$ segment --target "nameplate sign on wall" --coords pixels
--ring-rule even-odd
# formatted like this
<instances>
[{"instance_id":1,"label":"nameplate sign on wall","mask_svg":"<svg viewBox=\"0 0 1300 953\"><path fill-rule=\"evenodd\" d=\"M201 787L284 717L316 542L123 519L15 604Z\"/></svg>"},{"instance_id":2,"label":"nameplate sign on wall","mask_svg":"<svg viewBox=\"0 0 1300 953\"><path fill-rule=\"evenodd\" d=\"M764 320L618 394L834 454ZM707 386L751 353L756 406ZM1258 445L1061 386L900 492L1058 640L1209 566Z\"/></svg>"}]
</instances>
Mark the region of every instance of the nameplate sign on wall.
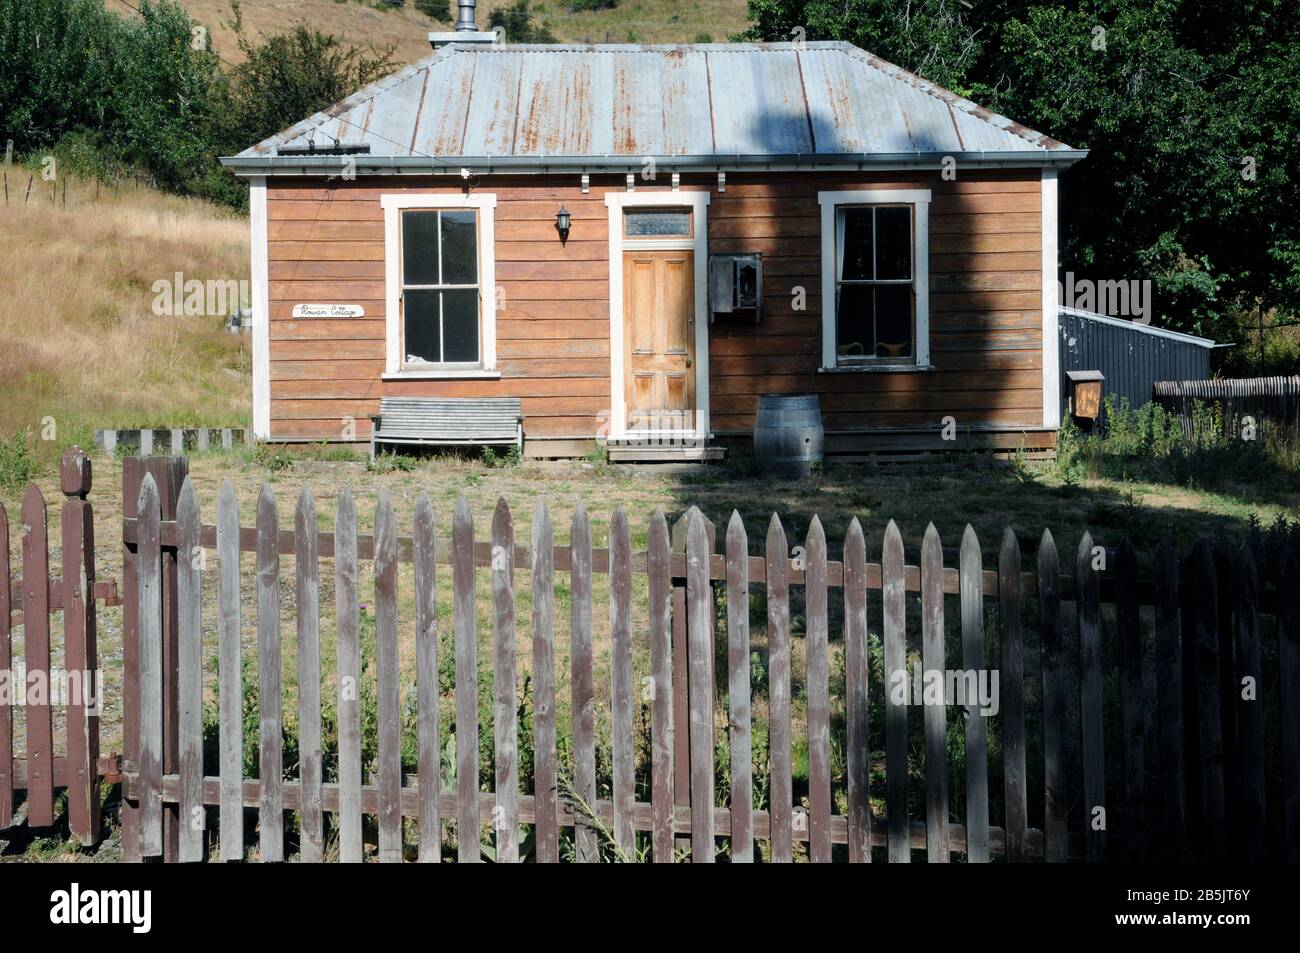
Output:
<instances>
[{"instance_id":1,"label":"nameplate sign on wall","mask_svg":"<svg viewBox=\"0 0 1300 953\"><path fill-rule=\"evenodd\" d=\"M363 306L351 304L297 304L292 308L292 318L340 318L363 317L365 312Z\"/></svg>"}]
</instances>

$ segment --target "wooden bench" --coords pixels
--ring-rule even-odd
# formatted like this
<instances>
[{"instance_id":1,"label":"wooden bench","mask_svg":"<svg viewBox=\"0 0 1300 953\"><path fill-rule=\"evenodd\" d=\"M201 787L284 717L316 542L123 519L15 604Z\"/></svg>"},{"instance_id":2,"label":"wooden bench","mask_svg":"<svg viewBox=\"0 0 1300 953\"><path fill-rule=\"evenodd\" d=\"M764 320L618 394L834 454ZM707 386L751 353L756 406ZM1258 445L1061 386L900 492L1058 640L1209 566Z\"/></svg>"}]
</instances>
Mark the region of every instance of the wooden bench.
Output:
<instances>
[{"instance_id":1,"label":"wooden bench","mask_svg":"<svg viewBox=\"0 0 1300 953\"><path fill-rule=\"evenodd\" d=\"M450 446L512 445L522 452L523 442L521 406L519 398L426 398L382 397L380 414L372 416L371 457L373 461L379 444Z\"/></svg>"}]
</instances>

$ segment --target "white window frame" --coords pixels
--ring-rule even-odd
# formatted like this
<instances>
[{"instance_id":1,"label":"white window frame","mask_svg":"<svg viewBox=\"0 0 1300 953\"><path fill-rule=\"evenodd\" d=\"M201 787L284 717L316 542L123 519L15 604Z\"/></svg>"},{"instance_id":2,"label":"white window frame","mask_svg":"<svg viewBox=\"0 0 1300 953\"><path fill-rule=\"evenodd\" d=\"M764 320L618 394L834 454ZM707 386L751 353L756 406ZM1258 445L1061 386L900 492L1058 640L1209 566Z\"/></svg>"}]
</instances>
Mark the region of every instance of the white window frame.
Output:
<instances>
[{"instance_id":1,"label":"white window frame","mask_svg":"<svg viewBox=\"0 0 1300 953\"><path fill-rule=\"evenodd\" d=\"M818 198L821 214L822 372L838 372L914 371L930 369L928 266L928 224L931 190L868 189L851 191L819 191ZM836 214L842 206L911 205L913 209L913 265L915 300L915 347L914 362L901 363L861 362L840 364L836 352Z\"/></svg>"},{"instance_id":2,"label":"white window frame","mask_svg":"<svg viewBox=\"0 0 1300 953\"><path fill-rule=\"evenodd\" d=\"M626 247L651 250L692 250L695 287L695 440L708 441L710 434L707 287L708 283L708 227L707 212L712 196L704 191L646 192L609 191L605 196L608 213L610 312L611 407L609 435L612 440L627 437L624 353L623 253ZM688 207L692 213L692 237L623 237L623 214L626 209Z\"/></svg>"},{"instance_id":3,"label":"white window frame","mask_svg":"<svg viewBox=\"0 0 1300 953\"><path fill-rule=\"evenodd\" d=\"M494 214L497 201L496 193L448 194L424 194L396 193L379 196L385 219L386 351L385 379L426 379L493 378L500 376L496 366L496 327L495 248ZM417 369L403 366L401 309L402 279L401 212L410 210L429 210L448 211L475 210L478 214L478 246L480 337L480 362L472 367L459 364L442 366L435 364Z\"/></svg>"}]
</instances>

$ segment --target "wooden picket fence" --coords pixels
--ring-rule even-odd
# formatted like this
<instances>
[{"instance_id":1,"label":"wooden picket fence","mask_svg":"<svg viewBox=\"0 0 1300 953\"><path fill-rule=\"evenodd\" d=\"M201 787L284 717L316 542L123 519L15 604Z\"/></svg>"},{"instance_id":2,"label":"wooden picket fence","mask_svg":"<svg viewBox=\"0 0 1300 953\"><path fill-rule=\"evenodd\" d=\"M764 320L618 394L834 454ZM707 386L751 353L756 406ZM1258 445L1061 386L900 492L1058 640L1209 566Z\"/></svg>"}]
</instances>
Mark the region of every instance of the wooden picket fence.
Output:
<instances>
[{"instance_id":1,"label":"wooden picket fence","mask_svg":"<svg viewBox=\"0 0 1300 953\"><path fill-rule=\"evenodd\" d=\"M1156 381L1153 385L1153 400L1179 419L1184 433L1189 438L1199 440L1214 435L1201 432L1201 428L1215 423L1215 417L1197 410L1210 407L1218 410L1217 424L1223 433L1240 436L1244 417L1251 417L1257 425L1266 420L1283 432L1294 435L1300 432L1300 375L1254 378L1177 381Z\"/></svg>"},{"instance_id":2,"label":"wooden picket fence","mask_svg":"<svg viewBox=\"0 0 1300 953\"><path fill-rule=\"evenodd\" d=\"M18 793L25 791L27 827L49 828L56 824L56 793L66 794L68 832L85 847L99 842L101 831L101 779L117 780L116 758L100 759L98 707L103 687L98 680L96 603L118 604L115 580L96 581L93 513L88 498L92 479L90 458L79 451L71 451L63 456L60 473L64 501L61 516L62 576L52 574L46 502L38 486L27 487L16 528L0 504L0 670L6 697L0 705L0 831L11 826ZM63 645L62 668L52 665L52 637L61 614ZM21 579L11 575L11 530L16 529L21 547ZM25 744L21 757L15 751L15 709L24 710ZM23 631L23 665L15 667L12 631L20 625ZM58 700L64 713L62 754L57 751L54 712Z\"/></svg>"},{"instance_id":3,"label":"wooden picket fence","mask_svg":"<svg viewBox=\"0 0 1300 953\"><path fill-rule=\"evenodd\" d=\"M1001 541L996 572L983 570L979 540L968 527L956 567L946 566L939 534L927 529L918 566L906 565L901 534L890 522L879 563L869 563L860 523L849 526L840 561L830 560L821 521L814 517L797 554L775 514L766 530L763 555L751 555L747 529L734 514L718 554L705 517L694 507L683 517L684 545L676 545L663 512L650 517L647 551L633 553L628 517L614 510L607 548L594 548L586 509L574 513L568 546L557 546L544 503L531 516L531 547L515 545L512 511L500 501L484 541L463 499L454 510L450 538L438 538L429 498L417 502L412 537L399 537L390 495L379 494L372 536L359 535L352 494L340 492L332 532L320 531L314 501L304 487L292 529L279 527L273 491L262 488L254 526L241 526L234 488L221 487L214 525L205 524L182 461L130 461L123 491L139 490L124 522L128 586L124 839L126 859L203 860L212 848L207 827L216 820L220 860L245 859L245 824L256 810L260 861L285 859L285 812L296 812L301 859L320 862L327 854L326 815L333 815L339 861L363 860L363 815L374 816L380 861L402 861L408 825L419 861L439 861L445 823L455 823L458 861L479 861L487 824L499 862L519 861L519 825L533 825L536 861L557 862L569 828L578 861L638 857L638 831L652 861L694 860L787 861L804 849L810 861L908 860L920 850L930 862L1044 859L1300 860L1300 583L1294 552L1285 554L1264 600L1249 549L1219 563L1205 541L1181 560L1162 543L1149 581L1138 580L1138 555L1126 544L1107 555L1085 533L1063 572L1052 535L1044 531L1031 574L1010 529ZM907 670L907 594L919 592L921 661L926 670L945 670L945 596L960 601L962 666L986 668L985 603L997 604L1003 818L990 818L989 725L976 709L923 705L924 818L909 815L908 705L885 702L883 792L871 765L869 626L879 622L885 673ZM754 808L749 598L752 588L767 595L769 751L766 811ZM337 781L325 782L321 740L320 561L333 560L339 697ZM255 553L260 779L244 777L240 552ZM612 797L597 795L592 580L609 577ZM295 560L299 759L296 776L284 777L280 609L282 555ZM397 564L413 564L419 769L403 774ZM216 549L219 754L216 765L203 761L202 549ZM571 595L572 777L562 777L557 752L554 583L565 573ZM455 609L455 789L440 784L437 606L447 598ZM638 801L634 722L642 692L633 683L635 577L645 577L650 655L649 802ZM364 784L361 757L359 598L374 585L378 758ZM807 806L795 804L792 777L792 590L803 589L807 754ZM477 697L480 625L493 631L495 769L490 792L480 789ZM715 791L715 585L726 595L726 725L731 763L726 797ZM520 791L517 639L531 637L534 789ZM950 804L947 734L950 718L965 716L965 804ZM831 718L838 702L845 713L847 811L833 810ZM1103 602L1113 604L1119 711L1104 712ZM846 695L833 700L830 688L830 600L841 600ZM1040 711L1027 711L1035 692L1025 677L1025 605L1037 601ZM1078 739L1069 736L1066 623L1073 614L1078 638ZM1043 725L1043 791L1027 790L1026 722L1035 713ZM1122 773L1107 780L1104 727L1116 717L1122 731ZM531 582L531 632L516 632L516 571ZM1262 671L1262 617L1276 615L1276 673ZM474 580L481 569L492 576L491 621L479 619ZM1264 698L1280 706L1280 750L1266 748ZM1029 827L1029 797L1042 804L1043 828ZM451 593L437 591L437 568L450 564ZM1147 722L1154 717L1159 750L1146 751ZM1244 678L1253 679L1259 702L1243 700ZM1284 804L1266 805L1266 791L1281 789ZM1082 790L1070 789L1076 751Z\"/></svg>"}]
</instances>

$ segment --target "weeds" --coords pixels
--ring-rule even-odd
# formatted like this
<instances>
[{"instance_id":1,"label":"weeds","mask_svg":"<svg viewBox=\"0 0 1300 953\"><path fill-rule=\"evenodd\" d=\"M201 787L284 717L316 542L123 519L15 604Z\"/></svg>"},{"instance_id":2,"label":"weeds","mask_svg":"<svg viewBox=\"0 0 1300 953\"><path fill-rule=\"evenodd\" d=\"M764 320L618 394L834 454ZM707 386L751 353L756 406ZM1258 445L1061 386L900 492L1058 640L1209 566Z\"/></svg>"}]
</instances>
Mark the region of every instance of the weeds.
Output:
<instances>
[{"instance_id":1,"label":"weeds","mask_svg":"<svg viewBox=\"0 0 1300 953\"><path fill-rule=\"evenodd\" d=\"M599 442L582 457L582 462L599 472L603 473L608 467L608 448L602 443Z\"/></svg>"},{"instance_id":2,"label":"weeds","mask_svg":"<svg viewBox=\"0 0 1300 953\"><path fill-rule=\"evenodd\" d=\"M0 487L9 490L20 490L33 479L37 472L36 461L29 447L30 428L17 430L7 444L0 438Z\"/></svg>"},{"instance_id":3,"label":"weeds","mask_svg":"<svg viewBox=\"0 0 1300 953\"><path fill-rule=\"evenodd\" d=\"M522 455L519 447L516 445L511 447L503 453L499 453L490 446L482 447L481 461L489 468L509 468L518 467L522 461Z\"/></svg>"},{"instance_id":4,"label":"weeds","mask_svg":"<svg viewBox=\"0 0 1300 953\"><path fill-rule=\"evenodd\" d=\"M415 461L411 457L390 452L378 453L375 458L367 462L367 472L382 474L394 472L411 472L415 467Z\"/></svg>"},{"instance_id":5,"label":"weeds","mask_svg":"<svg viewBox=\"0 0 1300 953\"><path fill-rule=\"evenodd\" d=\"M1166 483L1193 488L1217 487L1236 483L1280 489L1300 481L1300 437L1266 421L1261 421L1251 439L1243 438L1241 429L1224 420L1218 405L1197 404L1191 420L1186 422L1154 402L1132 411L1126 399L1105 398L1104 430L1086 435L1067 419L1059 432L1055 469L1063 484L1074 488L1084 480L1105 478Z\"/></svg>"},{"instance_id":6,"label":"weeds","mask_svg":"<svg viewBox=\"0 0 1300 953\"><path fill-rule=\"evenodd\" d=\"M269 444L259 442L246 452L245 456L246 462L251 465L263 468L271 472L284 472L292 470L295 462L295 455L283 447L273 447Z\"/></svg>"}]
</instances>

